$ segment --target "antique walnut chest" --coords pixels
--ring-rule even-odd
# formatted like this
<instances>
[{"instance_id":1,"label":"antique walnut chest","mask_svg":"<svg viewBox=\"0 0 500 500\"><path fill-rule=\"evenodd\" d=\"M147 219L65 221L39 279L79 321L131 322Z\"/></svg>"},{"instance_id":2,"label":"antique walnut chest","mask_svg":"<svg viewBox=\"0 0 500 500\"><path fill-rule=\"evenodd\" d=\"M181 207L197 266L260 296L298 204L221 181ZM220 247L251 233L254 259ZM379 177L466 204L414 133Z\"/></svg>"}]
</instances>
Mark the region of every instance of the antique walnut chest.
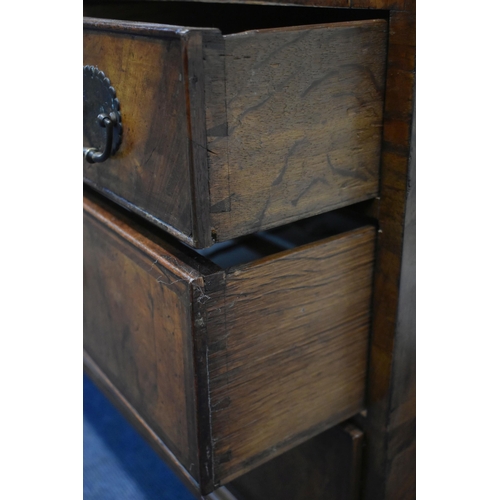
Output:
<instances>
[{"instance_id":1,"label":"antique walnut chest","mask_svg":"<svg viewBox=\"0 0 500 500\"><path fill-rule=\"evenodd\" d=\"M413 498L413 421L411 353L396 350L412 333L398 331L404 230L413 224L405 210L408 190L414 75L414 7L410 1L328 1L307 7L185 2L86 2L84 8L84 324L84 367L195 493L216 498L373 498ZM391 473L404 463L410 469L403 481ZM288 490L279 482L284 470L293 471ZM394 384L394 376L406 369L405 384ZM398 434L407 444L398 448L393 442L393 434Z\"/></svg>"}]
</instances>

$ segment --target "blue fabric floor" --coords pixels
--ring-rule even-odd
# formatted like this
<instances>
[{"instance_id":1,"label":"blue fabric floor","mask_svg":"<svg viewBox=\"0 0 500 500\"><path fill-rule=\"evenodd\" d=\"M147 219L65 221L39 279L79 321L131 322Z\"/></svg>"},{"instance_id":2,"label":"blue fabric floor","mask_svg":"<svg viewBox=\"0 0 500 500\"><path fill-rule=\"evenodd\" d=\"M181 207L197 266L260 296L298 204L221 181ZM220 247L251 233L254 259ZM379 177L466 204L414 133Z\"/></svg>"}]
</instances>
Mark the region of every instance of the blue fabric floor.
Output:
<instances>
[{"instance_id":1,"label":"blue fabric floor","mask_svg":"<svg viewBox=\"0 0 500 500\"><path fill-rule=\"evenodd\" d=\"M84 500L196 500L175 475L125 419L108 401L91 381L84 375Z\"/></svg>"}]
</instances>

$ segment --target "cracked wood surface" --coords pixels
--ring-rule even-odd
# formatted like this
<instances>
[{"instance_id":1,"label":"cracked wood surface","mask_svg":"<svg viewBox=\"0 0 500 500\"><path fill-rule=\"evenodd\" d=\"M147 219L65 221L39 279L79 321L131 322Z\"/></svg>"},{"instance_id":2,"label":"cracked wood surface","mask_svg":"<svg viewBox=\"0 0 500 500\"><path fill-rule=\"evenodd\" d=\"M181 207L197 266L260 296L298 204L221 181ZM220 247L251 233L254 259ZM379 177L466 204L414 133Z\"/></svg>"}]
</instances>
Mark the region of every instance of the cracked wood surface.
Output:
<instances>
[{"instance_id":1,"label":"cracked wood surface","mask_svg":"<svg viewBox=\"0 0 500 500\"><path fill-rule=\"evenodd\" d=\"M211 220L218 241L272 227L374 197L378 194L386 41L386 23L383 19L332 24L262 30L224 36L225 48L224 52L227 117L227 126L212 123L213 130L220 130L219 138L213 133L208 138L210 168Z\"/></svg>"}]
</instances>

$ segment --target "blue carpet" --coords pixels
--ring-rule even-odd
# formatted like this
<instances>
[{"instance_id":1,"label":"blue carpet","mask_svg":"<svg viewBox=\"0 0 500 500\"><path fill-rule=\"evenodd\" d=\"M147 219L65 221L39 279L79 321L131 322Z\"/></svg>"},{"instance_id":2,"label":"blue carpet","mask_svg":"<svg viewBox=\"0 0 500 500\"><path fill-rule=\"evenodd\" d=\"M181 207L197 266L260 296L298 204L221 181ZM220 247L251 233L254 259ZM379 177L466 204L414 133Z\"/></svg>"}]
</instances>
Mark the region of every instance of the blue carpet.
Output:
<instances>
[{"instance_id":1,"label":"blue carpet","mask_svg":"<svg viewBox=\"0 0 500 500\"><path fill-rule=\"evenodd\" d=\"M84 500L195 500L195 498L168 467L102 394L88 377L84 376Z\"/></svg>"}]
</instances>

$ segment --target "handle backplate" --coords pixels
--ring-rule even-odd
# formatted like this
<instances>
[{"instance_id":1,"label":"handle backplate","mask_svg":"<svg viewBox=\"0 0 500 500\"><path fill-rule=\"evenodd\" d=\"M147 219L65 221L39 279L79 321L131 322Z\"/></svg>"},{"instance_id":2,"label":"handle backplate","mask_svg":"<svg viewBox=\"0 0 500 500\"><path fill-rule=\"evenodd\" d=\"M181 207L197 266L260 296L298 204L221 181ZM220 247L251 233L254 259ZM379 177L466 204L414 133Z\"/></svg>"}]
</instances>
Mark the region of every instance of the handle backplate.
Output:
<instances>
[{"instance_id":1,"label":"handle backplate","mask_svg":"<svg viewBox=\"0 0 500 500\"><path fill-rule=\"evenodd\" d=\"M116 96L116 91L105 74L96 67L87 65L83 67L83 124L84 146L83 150L84 158L90 163L103 162L111 155L116 153L121 143L122 137L122 126L120 110L120 103Z\"/></svg>"}]
</instances>

